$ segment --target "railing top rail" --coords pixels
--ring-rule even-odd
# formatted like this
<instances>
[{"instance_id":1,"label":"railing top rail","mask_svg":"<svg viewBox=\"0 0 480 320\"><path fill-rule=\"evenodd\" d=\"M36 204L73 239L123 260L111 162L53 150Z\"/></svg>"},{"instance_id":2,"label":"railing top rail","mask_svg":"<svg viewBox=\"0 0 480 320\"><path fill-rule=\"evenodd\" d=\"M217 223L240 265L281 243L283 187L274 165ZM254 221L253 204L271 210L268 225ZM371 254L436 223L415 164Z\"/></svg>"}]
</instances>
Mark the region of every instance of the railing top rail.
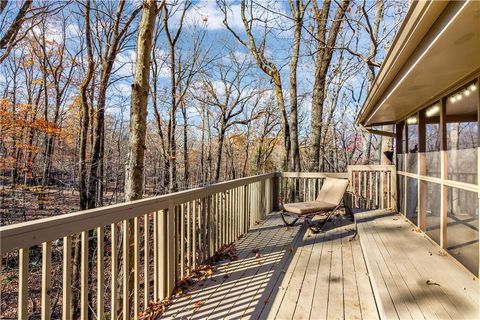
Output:
<instances>
[{"instance_id":1,"label":"railing top rail","mask_svg":"<svg viewBox=\"0 0 480 320\"><path fill-rule=\"evenodd\" d=\"M283 172L279 174L281 177L290 178L325 178L329 177L336 178L348 178L348 173L346 172L332 173L309 172Z\"/></svg>"},{"instance_id":2,"label":"railing top rail","mask_svg":"<svg viewBox=\"0 0 480 320\"><path fill-rule=\"evenodd\" d=\"M395 171L396 169L395 165L349 165L348 168L348 170L357 171Z\"/></svg>"},{"instance_id":3,"label":"railing top rail","mask_svg":"<svg viewBox=\"0 0 480 320\"><path fill-rule=\"evenodd\" d=\"M0 227L1 255L19 248L27 248L45 242L60 239L66 236L129 219L157 211L167 209L172 206L202 198L234 188L275 177L277 173L269 173L232 180L192 189L135 201L71 213Z\"/></svg>"}]
</instances>

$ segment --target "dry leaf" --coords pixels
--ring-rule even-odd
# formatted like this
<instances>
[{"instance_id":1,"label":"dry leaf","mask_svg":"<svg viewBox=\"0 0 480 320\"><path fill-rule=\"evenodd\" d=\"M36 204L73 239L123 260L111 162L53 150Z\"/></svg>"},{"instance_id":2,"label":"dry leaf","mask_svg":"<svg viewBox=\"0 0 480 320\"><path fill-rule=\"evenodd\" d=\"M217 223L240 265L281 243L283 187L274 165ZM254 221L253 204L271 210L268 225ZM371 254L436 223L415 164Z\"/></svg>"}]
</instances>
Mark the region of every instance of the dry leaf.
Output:
<instances>
[{"instance_id":1,"label":"dry leaf","mask_svg":"<svg viewBox=\"0 0 480 320\"><path fill-rule=\"evenodd\" d=\"M436 282L431 279L428 279L426 282L427 285L433 285L440 286L440 284Z\"/></svg>"}]
</instances>

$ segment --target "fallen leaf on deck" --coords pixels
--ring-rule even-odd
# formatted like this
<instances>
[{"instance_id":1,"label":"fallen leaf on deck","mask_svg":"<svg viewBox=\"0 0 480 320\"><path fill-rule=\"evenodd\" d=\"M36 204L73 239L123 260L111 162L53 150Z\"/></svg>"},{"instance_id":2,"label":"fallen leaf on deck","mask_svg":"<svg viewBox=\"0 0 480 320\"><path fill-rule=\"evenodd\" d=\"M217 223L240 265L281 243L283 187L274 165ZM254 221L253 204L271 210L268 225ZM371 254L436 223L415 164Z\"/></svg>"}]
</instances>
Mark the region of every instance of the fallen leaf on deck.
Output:
<instances>
[{"instance_id":1,"label":"fallen leaf on deck","mask_svg":"<svg viewBox=\"0 0 480 320\"><path fill-rule=\"evenodd\" d=\"M438 251L438 255L443 256L447 256L447 253L443 251Z\"/></svg>"},{"instance_id":2,"label":"fallen leaf on deck","mask_svg":"<svg viewBox=\"0 0 480 320\"><path fill-rule=\"evenodd\" d=\"M429 278L426 282L427 285L433 285L440 286L440 284L430 279Z\"/></svg>"}]
</instances>

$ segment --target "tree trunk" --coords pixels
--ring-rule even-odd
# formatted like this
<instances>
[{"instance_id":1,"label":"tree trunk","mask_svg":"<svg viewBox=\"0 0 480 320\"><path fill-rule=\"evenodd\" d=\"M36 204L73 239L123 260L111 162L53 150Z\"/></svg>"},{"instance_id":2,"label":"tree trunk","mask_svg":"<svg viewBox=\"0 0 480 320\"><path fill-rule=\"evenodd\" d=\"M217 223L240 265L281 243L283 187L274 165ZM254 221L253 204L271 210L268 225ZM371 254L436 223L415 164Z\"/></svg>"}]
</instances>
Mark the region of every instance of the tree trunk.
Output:
<instances>
[{"instance_id":1,"label":"tree trunk","mask_svg":"<svg viewBox=\"0 0 480 320\"><path fill-rule=\"evenodd\" d=\"M343 0L338 7L327 38L326 33L327 24L330 8L330 0L324 2L320 11L315 0L313 2L317 27L316 33L317 41L317 51L315 59L315 80L313 89L312 100L311 133L311 171L321 171L321 164L323 157L323 152L321 147L322 135L322 130L323 112L325 96L327 72L331 62L333 51L342 21L346 10L350 2L349 0Z\"/></svg>"},{"instance_id":2,"label":"tree trunk","mask_svg":"<svg viewBox=\"0 0 480 320\"><path fill-rule=\"evenodd\" d=\"M80 204L80 209L83 210L87 209L88 201L86 171L86 152L89 128L90 113L87 93L87 89L92 78L94 70L93 59L93 52L91 38L90 15L90 0L87 0L85 7L85 29L87 52L88 64L86 73L80 87L81 115L81 126L79 156L79 182Z\"/></svg>"},{"instance_id":3,"label":"tree trunk","mask_svg":"<svg viewBox=\"0 0 480 320\"><path fill-rule=\"evenodd\" d=\"M297 88L297 70L299 55L301 37L301 33L303 26L304 9L302 1L297 2L296 9L290 0L290 3L294 17L295 24L294 39L292 55L290 62L290 115L291 137L291 160L290 169L296 172L300 172L300 157L298 131L298 111Z\"/></svg>"},{"instance_id":4,"label":"tree trunk","mask_svg":"<svg viewBox=\"0 0 480 320\"><path fill-rule=\"evenodd\" d=\"M184 103L182 101L182 106L183 122L184 120L183 127L183 151L184 173L184 189L188 189L189 187L189 170L188 149L188 124L186 107Z\"/></svg>"},{"instance_id":5,"label":"tree trunk","mask_svg":"<svg viewBox=\"0 0 480 320\"><path fill-rule=\"evenodd\" d=\"M369 50L369 59L367 62L367 77L368 83L367 88L367 92L369 92L374 82L376 77L375 70L375 66L372 62L376 57L378 46L378 36L380 23L383 18L384 14L384 1L377 1L375 7L375 15L372 30L371 40ZM366 133L364 137L364 147L363 154L364 156L363 163L368 165L371 161L370 156L371 156L372 142L372 134ZM387 149L383 150L383 145L386 149L388 145L393 143L392 137L390 138L379 136L381 140L379 144L381 148L379 157L382 164L385 159L383 155L385 151L389 151ZM385 140L385 143L382 141Z\"/></svg>"},{"instance_id":6,"label":"tree trunk","mask_svg":"<svg viewBox=\"0 0 480 320\"><path fill-rule=\"evenodd\" d=\"M147 106L148 98L149 76L153 38L153 31L155 27L155 21L157 13L157 8L154 0L145 0L143 6L143 12L141 21L139 27L139 33L137 42L136 63L134 82L132 85L130 118L130 133L128 159L125 181L125 197L126 201L130 201L140 199L143 193L142 186L145 147L146 127Z\"/></svg>"},{"instance_id":7,"label":"tree trunk","mask_svg":"<svg viewBox=\"0 0 480 320\"><path fill-rule=\"evenodd\" d=\"M130 136L128 148L128 161L126 169L125 184L125 200L130 201L141 199L143 192L144 163L147 120L147 107L149 91L149 79L153 40L153 34L155 27L155 22L158 11L155 0L145 0L143 3L143 12L139 27L136 52L136 60L134 80L132 87L130 117ZM130 239L133 239L133 218L129 222L129 230L123 230L130 233ZM133 254L130 254L129 265L130 275L133 268ZM128 293L133 287L133 277L130 276ZM122 299L130 299L130 295L122 297ZM126 317L130 317L129 313Z\"/></svg>"},{"instance_id":8,"label":"tree trunk","mask_svg":"<svg viewBox=\"0 0 480 320\"><path fill-rule=\"evenodd\" d=\"M215 166L215 171L214 182L218 182L220 178L221 165L223 148L225 133L225 125L222 123L217 142L217 148L215 156L216 165ZM224 117L223 114L222 117Z\"/></svg>"}]
</instances>

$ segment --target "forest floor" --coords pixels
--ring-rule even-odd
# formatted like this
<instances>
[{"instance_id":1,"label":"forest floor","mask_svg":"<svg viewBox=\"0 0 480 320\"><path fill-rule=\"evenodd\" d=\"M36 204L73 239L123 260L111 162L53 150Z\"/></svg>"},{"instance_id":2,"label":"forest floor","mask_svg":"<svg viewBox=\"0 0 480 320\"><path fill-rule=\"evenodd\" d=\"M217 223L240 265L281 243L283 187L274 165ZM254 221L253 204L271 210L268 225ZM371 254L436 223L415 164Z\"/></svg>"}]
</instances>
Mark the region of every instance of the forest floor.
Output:
<instances>
[{"instance_id":1,"label":"forest floor","mask_svg":"<svg viewBox=\"0 0 480 320\"><path fill-rule=\"evenodd\" d=\"M71 189L61 188L54 188L42 189L39 187L30 187L22 186L12 187L9 186L0 188L0 204L1 226L9 225L53 216L71 212L78 210L78 203L79 199L78 192Z\"/></svg>"},{"instance_id":2,"label":"forest floor","mask_svg":"<svg viewBox=\"0 0 480 320\"><path fill-rule=\"evenodd\" d=\"M32 186L18 185L14 187L10 186L0 186L0 226L4 226L58 215L78 211L79 209L79 194L77 190L72 188L67 187L63 188L57 187L42 188L41 186ZM104 195L104 206L110 205L123 201L123 194L116 194L109 192Z\"/></svg>"}]
</instances>

